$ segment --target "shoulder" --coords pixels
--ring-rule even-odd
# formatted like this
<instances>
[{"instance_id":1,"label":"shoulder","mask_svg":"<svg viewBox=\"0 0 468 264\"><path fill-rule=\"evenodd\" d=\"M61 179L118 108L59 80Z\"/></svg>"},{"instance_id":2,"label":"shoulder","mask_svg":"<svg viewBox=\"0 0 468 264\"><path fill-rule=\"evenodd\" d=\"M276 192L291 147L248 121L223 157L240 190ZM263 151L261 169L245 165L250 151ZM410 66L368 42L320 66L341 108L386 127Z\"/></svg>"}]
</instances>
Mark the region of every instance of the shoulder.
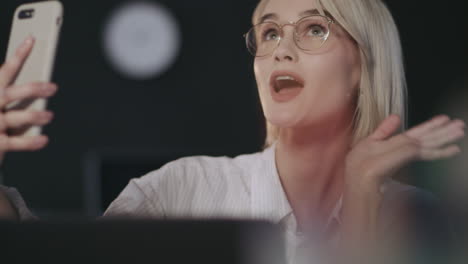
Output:
<instances>
[{"instance_id":1,"label":"shoulder","mask_svg":"<svg viewBox=\"0 0 468 264\"><path fill-rule=\"evenodd\" d=\"M433 193L427 190L418 187L405 184L395 181L391 181L387 185L384 191L384 198L382 204L380 216L385 227L389 230L401 230L408 236L415 240L429 240L435 242L450 241L452 234L449 214L445 207L443 202Z\"/></svg>"},{"instance_id":2,"label":"shoulder","mask_svg":"<svg viewBox=\"0 0 468 264\"><path fill-rule=\"evenodd\" d=\"M0 185L0 217L9 215L10 217L17 216L21 220L36 220L37 218L30 210L27 206L23 198L16 188Z\"/></svg>"},{"instance_id":3,"label":"shoulder","mask_svg":"<svg viewBox=\"0 0 468 264\"><path fill-rule=\"evenodd\" d=\"M234 158L224 156L220 157L202 156L194 156L181 158L166 164L159 169L152 171L135 181L148 183L150 182L164 185L176 184L180 188L187 184L200 183L219 182L246 181L249 177L249 172L258 160L259 153L241 155Z\"/></svg>"},{"instance_id":4,"label":"shoulder","mask_svg":"<svg viewBox=\"0 0 468 264\"><path fill-rule=\"evenodd\" d=\"M427 213L433 210L438 210L442 209L441 200L433 193L427 190L414 186L402 183L397 181L391 180L384 185L382 191L384 195L382 210L397 210L410 211L414 214L423 213Z\"/></svg>"},{"instance_id":5,"label":"shoulder","mask_svg":"<svg viewBox=\"0 0 468 264\"><path fill-rule=\"evenodd\" d=\"M437 203L438 199L433 193L427 190L414 186L403 183L394 180L390 180L386 182L381 190L384 196L384 205L389 206L393 206L405 204L407 205L424 204L428 205Z\"/></svg>"},{"instance_id":6,"label":"shoulder","mask_svg":"<svg viewBox=\"0 0 468 264\"><path fill-rule=\"evenodd\" d=\"M140 178L132 180L145 195L149 200L157 200L161 205L169 216L209 216L212 214L225 212L240 213L239 210L244 210L243 204L247 205L249 200L251 180L250 179L252 170L259 161L260 153L241 155L234 158L224 157L195 156L182 158L168 163L159 169L151 172Z\"/></svg>"}]
</instances>

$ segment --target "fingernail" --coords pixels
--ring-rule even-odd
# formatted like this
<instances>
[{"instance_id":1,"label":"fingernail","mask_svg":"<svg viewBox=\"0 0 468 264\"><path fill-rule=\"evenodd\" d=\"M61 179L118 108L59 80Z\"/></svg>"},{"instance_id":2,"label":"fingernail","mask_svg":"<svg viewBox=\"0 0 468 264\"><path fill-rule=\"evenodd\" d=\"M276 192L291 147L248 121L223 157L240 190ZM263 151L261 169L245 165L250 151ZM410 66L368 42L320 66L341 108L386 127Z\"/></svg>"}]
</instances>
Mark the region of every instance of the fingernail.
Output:
<instances>
[{"instance_id":1,"label":"fingernail","mask_svg":"<svg viewBox=\"0 0 468 264\"><path fill-rule=\"evenodd\" d=\"M51 95L55 93L57 89L57 86L55 85L50 84L52 85L46 85L43 87L44 91L47 96Z\"/></svg>"},{"instance_id":2,"label":"fingernail","mask_svg":"<svg viewBox=\"0 0 468 264\"><path fill-rule=\"evenodd\" d=\"M30 35L26 38L25 43L27 45L28 45L32 43L33 41L33 37L34 36Z\"/></svg>"},{"instance_id":3,"label":"fingernail","mask_svg":"<svg viewBox=\"0 0 468 264\"><path fill-rule=\"evenodd\" d=\"M41 115L41 119L46 120L46 121L51 119L53 115L51 112L42 112Z\"/></svg>"},{"instance_id":4,"label":"fingernail","mask_svg":"<svg viewBox=\"0 0 468 264\"><path fill-rule=\"evenodd\" d=\"M33 39L32 35L29 35L25 40L22 45L21 48L24 49L25 49L31 45L33 41Z\"/></svg>"},{"instance_id":5,"label":"fingernail","mask_svg":"<svg viewBox=\"0 0 468 264\"><path fill-rule=\"evenodd\" d=\"M37 138L36 138L35 142L34 142L37 147L43 146L43 145L47 143L48 139L46 137L42 136L41 136Z\"/></svg>"}]
</instances>

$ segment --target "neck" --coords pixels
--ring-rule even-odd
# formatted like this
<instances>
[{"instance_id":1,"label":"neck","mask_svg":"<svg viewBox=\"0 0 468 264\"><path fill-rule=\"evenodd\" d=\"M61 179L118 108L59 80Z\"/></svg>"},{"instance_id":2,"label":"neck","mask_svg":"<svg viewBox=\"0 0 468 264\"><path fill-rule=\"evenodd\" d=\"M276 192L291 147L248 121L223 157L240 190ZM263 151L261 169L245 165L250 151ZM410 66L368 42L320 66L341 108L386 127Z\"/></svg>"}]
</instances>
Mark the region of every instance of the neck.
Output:
<instances>
[{"instance_id":1,"label":"neck","mask_svg":"<svg viewBox=\"0 0 468 264\"><path fill-rule=\"evenodd\" d=\"M345 120L338 120L334 122L328 122L308 127L289 129L281 129L276 148L276 162L280 178L284 189L296 217L299 229L305 222L309 222L313 217L320 221L325 221L332 211L342 192L344 176L344 161L351 145L351 134L350 122L342 122Z\"/></svg>"}]
</instances>

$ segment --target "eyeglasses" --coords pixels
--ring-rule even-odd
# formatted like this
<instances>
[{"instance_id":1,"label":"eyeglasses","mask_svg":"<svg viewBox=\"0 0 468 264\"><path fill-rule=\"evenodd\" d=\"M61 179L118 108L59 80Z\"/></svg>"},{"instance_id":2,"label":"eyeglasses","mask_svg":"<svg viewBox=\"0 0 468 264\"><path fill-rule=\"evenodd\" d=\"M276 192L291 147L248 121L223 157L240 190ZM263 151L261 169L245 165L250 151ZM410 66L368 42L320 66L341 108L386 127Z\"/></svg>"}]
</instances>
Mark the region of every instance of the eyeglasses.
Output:
<instances>
[{"instance_id":1,"label":"eyeglasses","mask_svg":"<svg viewBox=\"0 0 468 264\"><path fill-rule=\"evenodd\" d=\"M330 34L330 25L335 22L326 16L318 15L313 15L302 18L296 22L292 22L280 25L274 22L263 22L253 26L244 36L246 40L246 45L248 50L253 56L258 57L269 55L278 47L281 40L284 37L283 26L290 25L294 27L294 41L298 48L308 53L313 53L319 50L324 45Z\"/></svg>"}]
</instances>

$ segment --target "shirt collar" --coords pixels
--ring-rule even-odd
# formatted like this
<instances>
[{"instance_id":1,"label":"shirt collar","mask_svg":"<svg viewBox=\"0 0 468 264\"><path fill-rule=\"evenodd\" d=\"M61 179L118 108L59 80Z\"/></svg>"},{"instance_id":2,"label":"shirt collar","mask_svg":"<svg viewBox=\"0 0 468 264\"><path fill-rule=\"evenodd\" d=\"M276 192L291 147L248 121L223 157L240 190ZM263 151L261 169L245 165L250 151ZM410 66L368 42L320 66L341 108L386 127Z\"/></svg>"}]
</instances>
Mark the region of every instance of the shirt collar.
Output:
<instances>
[{"instance_id":1,"label":"shirt collar","mask_svg":"<svg viewBox=\"0 0 468 264\"><path fill-rule=\"evenodd\" d=\"M343 195L341 195L336 204L329 217L327 221L327 226L334 218L339 224L343 223L341 221L340 214L342 206L342 203Z\"/></svg>"},{"instance_id":2,"label":"shirt collar","mask_svg":"<svg viewBox=\"0 0 468 264\"><path fill-rule=\"evenodd\" d=\"M255 218L269 220L277 223L292 212L292 209L288 201L280 180L279 177L275 161L275 154L276 142L261 153L261 161L252 176L252 189L251 196L252 202L251 209L252 214Z\"/></svg>"},{"instance_id":3,"label":"shirt collar","mask_svg":"<svg viewBox=\"0 0 468 264\"><path fill-rule=\"evenodd\" d=\"M294 217L293 212L283 188L277 170L275 159L275 151L277 142L275 141L272 145L264 150L261 154L261 162L259 162L252 177L252 189L251 196L252 201L251 212L254 217L258 219L262 219L272 221L276 223L283 222ZM341 195L327 220L327 227L334 218L341 225L340 213L342 205L342 195ZM291 220L295 222L295 218Z\"/></svg>"}]
</instances>

